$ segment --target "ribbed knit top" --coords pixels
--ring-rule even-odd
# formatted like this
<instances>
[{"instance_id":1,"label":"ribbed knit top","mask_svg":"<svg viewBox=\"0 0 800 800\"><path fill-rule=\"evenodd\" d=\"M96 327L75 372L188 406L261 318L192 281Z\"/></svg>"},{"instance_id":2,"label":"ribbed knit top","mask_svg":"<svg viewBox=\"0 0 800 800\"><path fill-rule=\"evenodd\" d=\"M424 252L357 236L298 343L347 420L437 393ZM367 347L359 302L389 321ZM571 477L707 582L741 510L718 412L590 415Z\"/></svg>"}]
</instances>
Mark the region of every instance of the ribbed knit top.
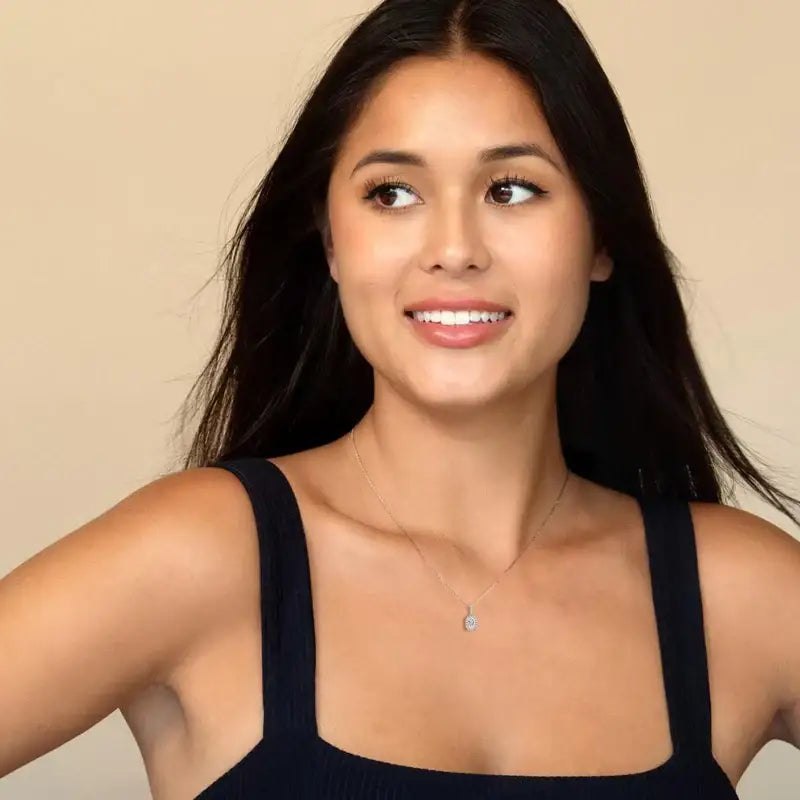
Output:
<instances>
[{"instance_id":1,"label":"ribbed knit top","mask_svg":"<svg viewBox=\"0 0 800 800\"><path fill-rule=\"evenodd\" d=\"M293 800L336 798L355 800L437 800L444 798L567 800L733 800L738 795L711 751L711 711L701 598L693 524L687 502L660 498L638 499L644 522L673 752L667 762L640 773L591 776L535 776L452 772L390 763L346 752L320 738L316 724L315 693L316 646L307 541L296 496L283 471L263 457L249 457L216 461L212 466L227 469L238 477L249 495L256 521L260 551L264 728L262 737L248 753L197 796L196 800Z\"/></svg>"}]
</instances>

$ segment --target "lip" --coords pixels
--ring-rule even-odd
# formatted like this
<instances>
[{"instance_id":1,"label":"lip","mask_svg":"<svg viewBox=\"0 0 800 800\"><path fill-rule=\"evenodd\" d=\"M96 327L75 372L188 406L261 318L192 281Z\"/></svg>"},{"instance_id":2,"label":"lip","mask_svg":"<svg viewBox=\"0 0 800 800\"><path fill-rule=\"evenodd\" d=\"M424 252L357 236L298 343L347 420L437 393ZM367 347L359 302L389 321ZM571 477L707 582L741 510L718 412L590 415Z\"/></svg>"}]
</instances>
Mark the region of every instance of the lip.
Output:
<instances>
[{"instance_id":1,"label":"lip","mask_svg":"<svg viewBox=\"0 0 800 800\"><path fill-rule=\"evenodd\" d=\"M428 323L419 321L407 313L404 318L405 323L409 325L414 334L424 343L438 347L457 349L465 349L487 344L502 338L515 318L512 313L501 321L466 325L448 325L432 322Z\"/></svg>"},{"instance_id":2,"label":"lip","mask_svg":"<svg viewBox=\"0 0 800 800\"><path fill-rule=\"evenodd\" d=\"M495 312L507 312L512 313L510 307L477 297L457 298L434 297L421 300L405 307L404 312L442 310L483 310Z\"/></svg>"}]
</instances>

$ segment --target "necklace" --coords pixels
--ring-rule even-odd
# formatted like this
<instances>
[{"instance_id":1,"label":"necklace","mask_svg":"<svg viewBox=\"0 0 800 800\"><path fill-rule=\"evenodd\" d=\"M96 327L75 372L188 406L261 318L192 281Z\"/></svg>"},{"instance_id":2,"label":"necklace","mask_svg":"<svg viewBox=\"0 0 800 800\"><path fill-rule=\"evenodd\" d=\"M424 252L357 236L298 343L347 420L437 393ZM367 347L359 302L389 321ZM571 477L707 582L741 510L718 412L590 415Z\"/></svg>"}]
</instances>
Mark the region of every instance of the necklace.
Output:
<instances>
[{"instance_id":1,"label":"necklace","mask_svg":"<svg viewBox=\"0 0 800 800\"><path fill-rule=\"evenodd\" d=\"M463 622L465 630L471 632L478 629L478 620L474 612L474 608L481 599L498 584L502 577L512 568L545 525L560 502L571 473L568 468L559 493L553 505L542 523L514 560L482 594L471 603L464 600L445 580L437 568L429 563L424 554L413 538L408 532L396 519L373 483L362 461L355 442L354 429L350 430L350 438L359 466L373 492L396 526L404 533L414 546L425 564L431 568L437 575L440 581L467 609L467 614L464 618Z\"/></svg>"}]
</instances>

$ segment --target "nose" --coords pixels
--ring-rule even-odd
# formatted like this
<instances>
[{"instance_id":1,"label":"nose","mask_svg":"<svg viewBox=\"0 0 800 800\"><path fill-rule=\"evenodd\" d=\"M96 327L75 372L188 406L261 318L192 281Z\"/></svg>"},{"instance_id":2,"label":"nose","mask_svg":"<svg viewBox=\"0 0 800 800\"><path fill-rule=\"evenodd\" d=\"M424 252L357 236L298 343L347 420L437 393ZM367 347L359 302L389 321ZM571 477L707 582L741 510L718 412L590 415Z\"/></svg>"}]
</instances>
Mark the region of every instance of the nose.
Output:
<instances>
[{"instance_id":1,"label":"nose","mask_svg":"<svg viewBox=\"0 0 800 800\"><path fill-rule=\"evenodd\" d=\"M426 247L422 257L421 265L426 271L431 272L442 270L453 275L469 272L481 273L489 267L490 257L484 242L481 227L474 211L462 207L455 203L450 203L446 209L430 216Z\"/></svg>"}]
</instances>

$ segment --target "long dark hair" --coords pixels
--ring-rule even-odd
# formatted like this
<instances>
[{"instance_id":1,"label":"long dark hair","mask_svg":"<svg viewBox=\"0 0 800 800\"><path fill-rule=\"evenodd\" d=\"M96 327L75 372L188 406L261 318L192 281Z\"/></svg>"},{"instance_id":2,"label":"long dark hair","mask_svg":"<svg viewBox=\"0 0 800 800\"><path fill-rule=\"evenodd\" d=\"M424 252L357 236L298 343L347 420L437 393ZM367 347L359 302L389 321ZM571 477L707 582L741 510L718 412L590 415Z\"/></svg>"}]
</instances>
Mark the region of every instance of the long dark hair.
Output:
<instances>
[{"instance_id":1,"label":"long dark hair","mask_svg":"<svg viewBox=\"0 0 800 800\"><path fill-rule=\"evenodd\" d=\"M347 37L310 93L270 169L255 192L224 254L225 286L223 318L217 344L180 410L182 432L191 416L203 414L182 465L186 469L240 456L274 457L325 444L347 433L362 417L373 402L373 371L350 337L324 251L329 231L324 198L339 144L383 77L404 58L419 55L449 59L470 51L502 62L523 78L537 98L562 154L586 199L596 238L615 264L611 280L593 283L585 321L575 343L559 364L557 390L558 422L567 465L578 475L631 495L661 494L710 502L732 500L735 476L798 524L788 505L800 503L765 477L766 464L737 440L712 397L692 345L680 295L678 263L659 235L637 155L617 96L582 30L556 0L383 0Z\"/></svg>"}]
</instances>

